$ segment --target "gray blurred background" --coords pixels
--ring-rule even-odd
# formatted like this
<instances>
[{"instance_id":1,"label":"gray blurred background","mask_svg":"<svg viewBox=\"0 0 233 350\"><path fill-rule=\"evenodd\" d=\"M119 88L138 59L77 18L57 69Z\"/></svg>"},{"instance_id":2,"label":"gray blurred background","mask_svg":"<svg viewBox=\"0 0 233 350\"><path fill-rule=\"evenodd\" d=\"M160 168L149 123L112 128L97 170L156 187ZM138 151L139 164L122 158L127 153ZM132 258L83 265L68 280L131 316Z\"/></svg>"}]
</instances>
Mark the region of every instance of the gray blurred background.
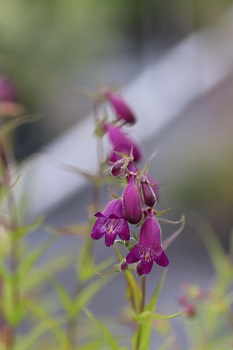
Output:
<instances>
[{"instance_id":1,"label":"gray blurred background","mask_svg":"<svg viewBox=\"0 0 233 350\"><path fill-rule=\"evenodd\" d=\"M11 77L19 88L21 102L30 114L38 112L43 116L38 122L21 127L16 136L15 154L19 161L40 150L46 159L41 165L41 155L35 161L33 172L25 175L27 179L33 179L29 192L36 200L33 215L48 211L47 221L58 227L77 223L87 218L86 206L90 204L92 196L88 183L55 167L50 156L65 162L91 169L95 168L95 149L91 141L93 129L88 129L92 104L89 98L75 91L82 87L94 90L100 81L120 88L138 116L138 124L129 131L143 146L145 159L158 148L158 154L151 164L151 175L161 180L159 209L172 208L167 217L177 220L182 212L186 214L187 222L184 232L167 251L171 262L162 297L163 311L178 311L177 301L183 282L190 281L206 287L211 281L213 270L204 247L195 227L194 212L211 224L226 248L232 227L233 197L233 60L232 36L233 10L231 0L170 0L166 1L148 0L97 0L56 0L47 1L9 0L0 2L0 73ZM117 315L123 302L124 288L123 276L119 276L93 303L92 308L99 315ZM62 239L50 254L77 253L79 246L78 238ZM103 241L97 241L95 250L97 261L112 254L113 250L104 247ZM152 288L161 271L159 267L155 267L148 281ZM44 232L33 236L32 244L37 244L43 240ZM72 271L62 278L72 287ZM164 238L171 232L171 228L163 225ZM106 195L102 197L105 204Z\"/></svg>"}]
</instances>

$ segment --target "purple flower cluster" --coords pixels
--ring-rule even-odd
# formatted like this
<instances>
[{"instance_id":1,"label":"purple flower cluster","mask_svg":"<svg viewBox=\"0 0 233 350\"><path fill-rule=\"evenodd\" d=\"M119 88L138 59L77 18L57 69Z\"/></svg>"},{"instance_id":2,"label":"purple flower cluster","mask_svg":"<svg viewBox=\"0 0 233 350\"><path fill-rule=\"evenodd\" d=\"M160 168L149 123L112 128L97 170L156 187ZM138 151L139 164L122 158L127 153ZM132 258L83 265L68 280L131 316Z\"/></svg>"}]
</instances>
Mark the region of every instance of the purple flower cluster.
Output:
<instances>
[{"instance_id":1,"label":"purple flower cluster","mask_svg":"<svg viewBox=\"0 0 233 350\"><path fill-rule=\"evenodd\" d=\"M141 151L137 143L122 131L122 126L118 122L122 122L131 124L135 123L136 119L132 111L122 98L108 90L104 92L104 96L111 105L116 115L118 123L104 121L102 124L103 133L106 133L112 146L112 149L109 155L109 161L111 165L111 174L125 183L124 189L121 197L110 201L105 208L102 213L99 212L95 214L97 218L91 233L91 237L96 240L105 236L105 245L108 247L112 246L117 238L128 243L124 245L129 249L124 264L124 271L129 264L137 263L136 270L138 275L149 274L155 261L160 266L167 266L169 262L162 245L161 233L161 229L153 209L157 202L157 196L158 182L149 177L145 171L139 170L136 164L141 158ZM139 236L135 244L131 244L131 238L129 224L135 225L140 227Z\"/></svg>"}]
</instances>

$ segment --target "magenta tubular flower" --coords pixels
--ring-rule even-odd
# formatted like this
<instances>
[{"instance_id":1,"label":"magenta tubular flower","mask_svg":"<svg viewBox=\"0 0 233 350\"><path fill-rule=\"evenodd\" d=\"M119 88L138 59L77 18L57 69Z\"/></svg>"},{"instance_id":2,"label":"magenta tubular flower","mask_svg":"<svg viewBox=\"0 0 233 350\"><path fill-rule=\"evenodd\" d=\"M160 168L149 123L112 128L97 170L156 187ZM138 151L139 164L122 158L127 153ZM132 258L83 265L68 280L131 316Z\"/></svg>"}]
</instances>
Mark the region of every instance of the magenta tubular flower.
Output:
<instances>
[{"instance_id":1,"label":"magenta tubular flower","mask_svg":"<svg viewBox=\"0 0 233 350\"><path fill-rule=\"evenodd\" d=\"M105 94L106 98L116 113L116 115L119 120L123 120L128 123L130 124L134 124L136 121L135 115L134 114L130 108L126 103L121 97L116 95L110 91L108 90Z\"/></svg>"},{"instance_id":2,"label":"magenta tubular flower","mask_svg":"<svg viewBox=\"0 0 233 350\"><path fill-rule=\"evenodd\" d=\"M135 176L133 175L129 175L129 181L127 185L124 190L123 195L122 201L123 203L123 210L124 216L127 221L132 224L138 224L142 219L143 214L142 209L140 196L137 188L134 181L135 180Z\"/></svg>"},{"instance_id":3,"label":"magenta tubular flower","mask_svg":"<svg viewBox=\"0 0 233 350\"><path fill-rule=\"evenodd\" d=\"M18 96L16 87L14 85L7 77L0 77L0 101L9 102L14 102L16 101Z\"/></svg>"},{"instance_id":4,"label":"magenta tubular flower","mask_svg":"<svg viewBox=\"0 0 233 350\"><path fill-rule=\"evenodd\" d=\"M150 182L147 178L147 177L142 175L140 179L142 190L143 198L145 205L147 205L149 207L153 207L156 203L157 202L155 193L153 190L151 184L150 186Z\"/></svg>"},{"instance_id":5,"label":"magenta tubular flower","mask_svg":"<svg viewBox=\"0 0 233 350\"><path fill-rule=\"evenodd\" d=\"M135 162L139 161L141 157L141 152L138 145L133 140L123 133L119 127L111 125L112 124L104 124L104 126L103 126L105 130L108 134L109 139L113 147L113 151L111 155L110 156L109 161L114 162L115 162L121 158L120 155L118 155L114 152L123 153L129 156L132 148L132 152L134 159Z\"/></svg>"},{"instance_id":6,"label":"magenta tubular flower","mask_svg":"<svg viewBox=\"0 0 233 350\"><path fill-rule=\"evenodd\" d=\"M169 265L169 261L163 249L161 239L161 229L158 222L153 215L153 211L147 209L146 214L146 218L144 222L141 227L140 234L139 242L133 247L126 257L126 262L130 264L140 261L139 265L141 274L149 274L152 268L154 260L158 265L165 267Z\"/></svg>"},{"instance_id":7,"label":"magenta tubular flower","mask_svg":"<svg viewBox=\"0 0 233 350\"><path fill-rule=\"evenodd\" d=\"M130 240L130 234L128 224L126 220L124 219L123 214L122 202L121 199L115 199L110 201L102 213L99 212L94 215L98 218L95 223L91 233L91 237L96 240L102 238L105 234L105 244L108 248L113 244L115 240L117 235L123 240Z\"/></svg>"}]
</instances>

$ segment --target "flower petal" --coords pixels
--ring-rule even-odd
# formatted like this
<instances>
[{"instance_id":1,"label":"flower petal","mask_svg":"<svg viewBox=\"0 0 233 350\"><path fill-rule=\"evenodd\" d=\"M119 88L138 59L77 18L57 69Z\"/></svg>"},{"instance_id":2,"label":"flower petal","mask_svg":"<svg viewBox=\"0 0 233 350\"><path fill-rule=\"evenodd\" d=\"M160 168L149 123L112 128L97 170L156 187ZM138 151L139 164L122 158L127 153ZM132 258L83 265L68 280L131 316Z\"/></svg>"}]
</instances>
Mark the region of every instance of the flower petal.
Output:
<instances>
[{"instance_id":1,"label":"flower petal","mask_svg":"<svg viewBox=\"0 0 233 350\"><path fill-rule=\"evenodd\" d=\"M114 232L115 233L106 232L105 235L105 244L108 248L109 247L114 244L114 242L116 238L116 233Z\"/></svg>"},{"instance_id":2,"label":"flower petal","mask_svg":"<svg viewBox=\"0 0 233 350\"><path fill-rule=\"evenodd\" d=\"M107 219L103 217L99 217L101 218L98 218L94 225L93 230L92 228L91 236L94 240L98 240L98 239L102 238L105 232L104 227L104 223L106 220Z\"/></svg>"},{"instance_id":3,"label":"flower petal","mask_svg":"<svg viewBox=\"0 0 233 350\"><path fill-rule=\"evenodd\" d=\"M148 260L147 260L143 258L141 261L141 273L144 274L149 274L151 270L153 265L153 261L152 259Z\"/></svg>"},{"instance_id":4,"label":"flower petal","mask_svg":"<svg viewBox=\"0 0 233 350\"><path fill-rule=\"evenodd\" d=\"M163 250L160 256L158 256L154 257L154 261L159 265L165 267L169 265L169 260L167 256L164 251L165 250Z\"/></svg>"},{"instance_id":5,"label":"flower petal","mask_svg":"<svg viewBox=\"0 0 233 350\"><path fill-rule=\"evenodd\" d=\"M134 263L140 260L141 258L141 251L139 247L137 246L139 245L135 245L132 249L128 254L126 257L126 259L127 263L132 264L130 263Z\"/></svg>"},{"instance_id":6,"label":"flower petal","mask_svg":"<svg viewBox=\"0 0 233 350\"><path fill-rule=\"evenodd\" d=\"M118 220L118 225L116 229L116 232L118 235L122 240L127 240L127 242L130 238L130 232L128 224L126 220L122 219Z\"/></svg>"}]
</instances>

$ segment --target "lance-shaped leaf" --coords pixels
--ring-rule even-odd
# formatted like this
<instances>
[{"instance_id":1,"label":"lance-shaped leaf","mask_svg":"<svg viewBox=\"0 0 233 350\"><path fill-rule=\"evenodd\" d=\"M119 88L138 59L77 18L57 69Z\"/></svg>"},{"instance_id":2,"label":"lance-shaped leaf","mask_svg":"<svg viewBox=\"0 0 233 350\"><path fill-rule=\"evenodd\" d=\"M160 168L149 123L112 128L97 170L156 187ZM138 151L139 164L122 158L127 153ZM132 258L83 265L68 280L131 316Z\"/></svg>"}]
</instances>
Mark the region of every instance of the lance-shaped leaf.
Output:
<instances>
[{"instance_id":1,"label":"lance-shaped leaf","mask_svg":"<svg viewBox=\"0 0 233 350\"><path fill-rule=\"evenodd\" d=\"M4 137L5 136L9 133L13 131L20 126L26 123L33 122L39 119L41 117L37 115L27 115L21 117L15 118L9 121L2 126L1 125L0 132L0 138Z\"/></svg>"},{"instance_id":2,"label":"lance-shaped leaf","mask_svg":"<svg viewBox=\"0 0 233 350\"><path fill-rule=\"evenodd\" d=\"M123 272L126 279L127 285L127 289L126 296L128 300L132 306L135 311L136 312L140 312L142 296L142 292L140 287L132 272L128 270L127 270ZM123 258L117 246L115 244L115 250L118 258L121 263L123 260Z\"/></svg>"},{"instance_id":3,"label":"lance-shaped leaf","mask_svg":"<svg viewBox=\"0 0 233 350\"><path fill-rule=\"evenodd\" d=\"M100 332L102 337L104 338L109 350L119 350L119 345L117 341L114 337L102 323L94 317L94 315L85 307L83 310L84 312L87 316L94 324Z\"/></svg>"},{"instance_id":4,"label":"lance-shaped leaf","mask_svg":"<svg viewBox=\"0 0 233 350\"><path fill-rule=\"evenodd\" d=\"M14 276L15 279L17 279L21 280L27 275L30 270L40 258L46 251L54 242L56 240L56 236L53 236L48 240L41 246L28 254L28 256L24 257L23 261L22 262L16 272Z\"/></svg>"},{"instance_id":5,"label":"lance-shaped leaf","mask_svg":"<svg viewBox=\"0 0 233 350\"><path fill-rule=\"evenodd\" d=\"M56 317L48 313L45 309L40 303L32 302L28 302L26 306L28 311L29 311L32 318L39 320L36 324L30 331L29 333L23 335L23 337L20 337L18 342L19 344L17 349L22 350L30 350L35 348L35 344L38 343L38 340L47 333L51 332L55 338L57 343L59 344L61 349L65 349L66 339L65 335L62 330L61 332L61 328L68 319L64 316L60 316L56 315Z\"/></svg>"},{"instance_id":6,"label":"lance-shaped leaf","mask_svg":"<svg viewBox=\"0 0 233 350\"><path fill-rule=\"evenodd\" d=\"M104 288L107 283L111 280L113 276L111 276L107 278L99 278L95 280L90 282L87 286L80 291L73 302L73 306L71 312L70 310L69 316L72 318L76 318L83 309L83 308L87 306L88 302L89 304L93 298L98 292Z\"/></svg>"},{"instance_id":7,"label":"lance-shaped leaf","mask_svg":"<svg viewBox=\"0 0 233 350\"><path fill-rule=\"evenodd\" d=\"M33 289L41 287L47 279L55 274L64 270L71 266L72 263L73 265L73 257L71 256L61 256L54 258L51 260L44 263L37 267L32 267L30 273L30 278L24 278L23 283L21 283L21 292L23 293L27 293Z\"/></svg>"},{"instance_id":8,"label":"lance-shaped leaf","mask_svg":"<svg viewBox=\"0 0 233 350\"><path fill-rule=\"evenodd\" d=\"M150 321L157 319L161 319L165 320L174 318L179 316L184 312L180 312L172 314L167 315L157 314L146 310L146 311L143 312L139 314L133 314L132 316L135 321L139 324L142 325L146 324ZM142 332L142 336L144 337L145 336Z\"/></svg>"},{"instance_id":9,"label":"lance-shaped leaf","mask_svg":"<svg viewBox=\"0 0 233 350\"><path fill-rule=\"evenodd\" d=\"M30 224L24 226L20 226L13 232L12 233L13 240L17 241L18 240L19 240L27 234L31 233L38 229L43 224L45 217L44 215L40 216L39 216L35 221Z\"/></svg>"}]
</instances>

